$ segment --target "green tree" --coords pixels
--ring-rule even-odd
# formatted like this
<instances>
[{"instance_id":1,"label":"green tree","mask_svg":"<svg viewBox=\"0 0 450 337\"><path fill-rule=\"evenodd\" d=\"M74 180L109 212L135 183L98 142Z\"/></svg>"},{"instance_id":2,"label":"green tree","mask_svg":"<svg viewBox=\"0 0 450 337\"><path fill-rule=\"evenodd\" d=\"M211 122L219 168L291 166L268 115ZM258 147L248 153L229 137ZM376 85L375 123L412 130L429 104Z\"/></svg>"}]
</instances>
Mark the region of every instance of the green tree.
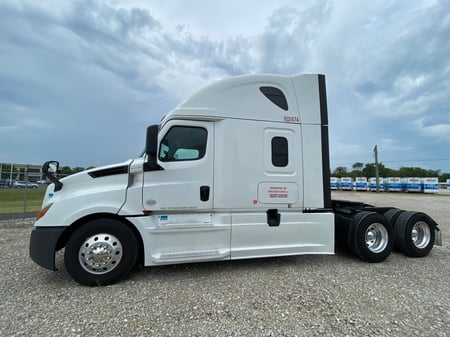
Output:
<instances>
[{"instance_id":1,"label":"green tree","mask_svg":"<svg viewBox=\"0 0 450 337\"><path fill-rule=\"evenodd\" d=\"M332 173L332 175L336 177L341 178L345 176L348 176L347 168L343 166L338 166Z\"/></svg>"},{"instance_id":2,"label":"green tree","mask_svg":"<svg viewBox=\"0 0 450 337\"><path fill-rule=\"evenodd\" d=\"M72 170L73 173L77 173L86 170L82 167L74 167Z\"/></svg>"},{"instance_id":3,"label":"green tree","mask_svg":"<svg viewBox=\"0 0 450 337\"><path fill-rule=\"evenodd\" d=\"M72 169L68 166L63 166L61 167L60 168L58 174L64 177L69 175L73 174L73 173Z\"/></svg>"},{"instance_id":4,"label":"green tree","mask_svg":"<svg viewBox=\"0 0 450 337\"><path fill-rule=\"evenodd\" d=\"M364 164L360 162L356 162L352 165L352 169L355 171L361 171L363 169L364 165Z\"/></svg>"},{"instance_id":5,"label":"green tree","mask_svg":"<svg viewBox=\"0 0 450 337\"><path fill-rule=\"evenodd\" d=\"M371 163L367 163L363 169L362 169L361 173L363 177L368 177L366 178L375 177L376 173L375 166L375 164ZM379 164L379 168L380 170L380 166Z\"/></svg>"}]
</instances>

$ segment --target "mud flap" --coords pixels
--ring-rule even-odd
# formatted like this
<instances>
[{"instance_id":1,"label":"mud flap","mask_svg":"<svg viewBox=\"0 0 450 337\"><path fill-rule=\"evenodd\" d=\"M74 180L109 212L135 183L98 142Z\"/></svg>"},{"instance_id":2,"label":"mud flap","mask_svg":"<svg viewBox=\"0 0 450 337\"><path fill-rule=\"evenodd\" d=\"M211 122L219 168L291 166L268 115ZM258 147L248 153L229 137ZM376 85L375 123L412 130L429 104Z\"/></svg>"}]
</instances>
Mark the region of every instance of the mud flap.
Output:
<instances>
[{"instance_id":1,"label":"mud flap","mask_svg":"<svg viewBox=\"0 0 450 337\"><path fill-rule=\"evenodd\" d=\"M435 245L440 246L442 246L442 234L441 230L437 227L435 227L436 231L435 232Z\"/></svg>"}]
</instances>

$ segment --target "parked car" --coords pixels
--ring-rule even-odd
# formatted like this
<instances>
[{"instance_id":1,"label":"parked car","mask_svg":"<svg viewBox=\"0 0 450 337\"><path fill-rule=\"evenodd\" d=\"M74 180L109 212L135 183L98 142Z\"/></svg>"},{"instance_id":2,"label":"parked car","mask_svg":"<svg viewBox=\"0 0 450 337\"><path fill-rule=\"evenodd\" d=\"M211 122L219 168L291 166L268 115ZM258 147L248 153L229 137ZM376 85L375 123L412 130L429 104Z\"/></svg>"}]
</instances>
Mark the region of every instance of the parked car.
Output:
<instances>
[{"instance_id":1,"label":"parked car","mask_svg":"<svg viewBox=\"0 0 450 337\"><path fill-rule=\"evenodd\" d=\"M15 180L5 179L0 179L0 188L5 188L14 187L14 185L16 182Z\"/></svg>"},{"instance_id":2,"label":"parked car","mask_svg":"<svg viewBox=\"0 0 450 337\"><path fill-rule=\"evenodd\" d=\"M17 181L12 185L16 188L26 188L24 187L33 188L38 188L38 184L30 182L22 181Z\"/></svg>"}]
</instances>

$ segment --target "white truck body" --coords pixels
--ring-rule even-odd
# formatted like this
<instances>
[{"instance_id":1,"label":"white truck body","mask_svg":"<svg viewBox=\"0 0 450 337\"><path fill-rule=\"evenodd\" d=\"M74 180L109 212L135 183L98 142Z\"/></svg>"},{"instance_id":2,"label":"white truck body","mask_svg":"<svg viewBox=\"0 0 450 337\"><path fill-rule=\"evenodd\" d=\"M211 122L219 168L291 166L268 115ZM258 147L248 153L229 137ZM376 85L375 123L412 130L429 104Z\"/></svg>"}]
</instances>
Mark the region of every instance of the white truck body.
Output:
<instances>
[{"instance_id":1,"label":"white truck body","mask_svg":"<svg viewBox=\"0 0 450 337\"><path fill-rule=\"evenodd\" d=\"M423 181L421 178L415 177L408 177L406 180L406 191L409 192L423 192Z\"/></svg>"},{"instance_id":2,"label":"white truck body","mask_svg":"<svg viewBox=\"0 0 450 337\"><path fill-rule=\"evenodd\" d=\"M401 192L402 190L402 179L399 177L388 177L385 182L386 190L390 192Z\"/></svg>"},{"instance_id":3,"label":"white truck body","mask_svg":"<svg viewBox=\"0 0 450 337\"><path fill-rule=\"evenodd\" d=\"M352 190L353 188L353 179L350 177L342 177L340 187L341 185L341 190Z\"/></svg>"},{"instance_id":4,"label":"white truck body","mask_svg":"<svg viewBox=\"0 0 450 337\"><path fill-rule=\"evenodd\" d=\"M330 180L330 189L333 190L339 190L340 188L340 179L336 177L331 177Z\"/></svg>"},{"instance_id":5,"label":"white truck body","mask_svg":"<svg viewBox=\"0 0 450 337\"><path fill-rule=\"evenodd\" d=\"M439 191L439 181L437 177L435 178L423 178L422 182L423 186L423 192L432 194L440 192Z\"/></svg>"},{"instance_id":6,"label":"white truck body","mask_svg":"<svg viewBox=\"0 0 450 337\"><path fill-rule=\"evenodd\" d=\"M355 180L355 190L358 191L367 191L368 189L368 182L366 177L356 177Z\"/></svg>"},{"instance_id":7,"label":"white truck body","mask_svg":"<svg viewBox=\"0 0 450 337\"><path fill-rule=\"evenodd\" d=\"M370 191L374 192L377 190L376 181L377 180L376 177L370 177L369 180L369 185ZM380 177L378 178L379 186L379 191L384 191L384 178Z\"/></svg>"},{"instance_id":8,"label":"white truck body","mask_svg":"<svg viewBox=\"0 0 450 337\"><path fill-rule=\"evenodd\" d=\"M202 90L167 114L161 123L157 142L163 145L169 132L180 132L180 138L173 140L187 144L167 144L179 147L178 155L186 158L164 160L159 152L158 160L161 170L145 171L146 156L122 163L75 174L61 180L65 187L55 193L51 184L48 190L42 207L52 204L45 217L35 222L37 227L68 226L91 214L117 214L135 226L142 240L146 266L171 263L302 254L334 254L334 214L330 211L307 213L307 209L322 209L329 205L329 176L323 174L328 170L328 151L323 155L323 149L328 150L326 101L321 97L320 90L324 90L324 79L319 75L282 76L268 75L249 75L219 82ZM286 111L270 100L270 88L276 88L285 95ZM278 224L268 225L269 216L281 218ZM200 150L193 150L191 142L202 142ZM208 196L201 200L202 187ZM260 88L269 88L266 96ZM274 209L274 215L268 215L268 209ZM158 149L163 152L165 144Z\"/></svg>"},{"instance_id":9,"label":"white truck body","mask_svg":"<svg viewBox=\"0 0 450 337\"><path fill-rule=\"evenodd\" d=\"M49 185L30 240L30 255L36 264L55 271L55 252L65 247L64 258L67 271L78 282L88 285L105 285L114 283L126 276L137 263L147 266L177 263L307 254L334 254L335 233L360 259L378 263L388 257L394 244L392 223L399 214L390 207L379 208L361 203L331 200L329 166L328 123L324 75L246 75L218 82L196 93L165 116L160 124L148 127L145 154L141 157L118 164L81 172L60 180L53 175L59 164L53 161L44 163L43 172L53 183ZM434 240L434 222L423 214L406 214L407 218L399 217L406 231L410 230L413 221L420 221L421 226L427 226L427 241L419 240L415 249L410 242L405 244L406 253L424 256L431 250ZM383 216L389 210L389 218Z\"/></svg>"}]
</instances>

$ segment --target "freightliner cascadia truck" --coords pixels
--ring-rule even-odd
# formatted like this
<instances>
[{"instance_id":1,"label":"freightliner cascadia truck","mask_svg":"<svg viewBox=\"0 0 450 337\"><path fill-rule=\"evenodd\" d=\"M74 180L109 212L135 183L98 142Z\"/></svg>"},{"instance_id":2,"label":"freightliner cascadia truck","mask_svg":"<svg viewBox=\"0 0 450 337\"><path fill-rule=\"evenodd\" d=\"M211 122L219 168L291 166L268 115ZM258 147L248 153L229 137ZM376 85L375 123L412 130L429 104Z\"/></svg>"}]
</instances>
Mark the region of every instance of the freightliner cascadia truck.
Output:
<instances>
[{"instance_id":1,"label":"freightliner cascadia truck","mask_svg":"<svg viewBox=\"0 0 450 337\"><path fill-rule=\"evenodd\" d=\"M401 210L391 207L376 207L362 203L331 199L329 164L328 118L324 75L310 74L291 76L251 74L224 80L203 88L168 113L159 124L147 127L145 152L140 157L120 164L91 169L60 179L56 175L59 163L55 161L44 162L43 171L52 182L47 188L42 207L31 234L30 256L39 266L56 271L55 253L64 248L64 264L72 278L84 285L108 285L121 281L138 263L144 266L308 254L334 254L336 242L345 244L355 256L369 262L380 262L388 257L394 246L408 256L421 257L429 253L440 233L434 220L422 212Z\"/></svg>"}]
</instances>

